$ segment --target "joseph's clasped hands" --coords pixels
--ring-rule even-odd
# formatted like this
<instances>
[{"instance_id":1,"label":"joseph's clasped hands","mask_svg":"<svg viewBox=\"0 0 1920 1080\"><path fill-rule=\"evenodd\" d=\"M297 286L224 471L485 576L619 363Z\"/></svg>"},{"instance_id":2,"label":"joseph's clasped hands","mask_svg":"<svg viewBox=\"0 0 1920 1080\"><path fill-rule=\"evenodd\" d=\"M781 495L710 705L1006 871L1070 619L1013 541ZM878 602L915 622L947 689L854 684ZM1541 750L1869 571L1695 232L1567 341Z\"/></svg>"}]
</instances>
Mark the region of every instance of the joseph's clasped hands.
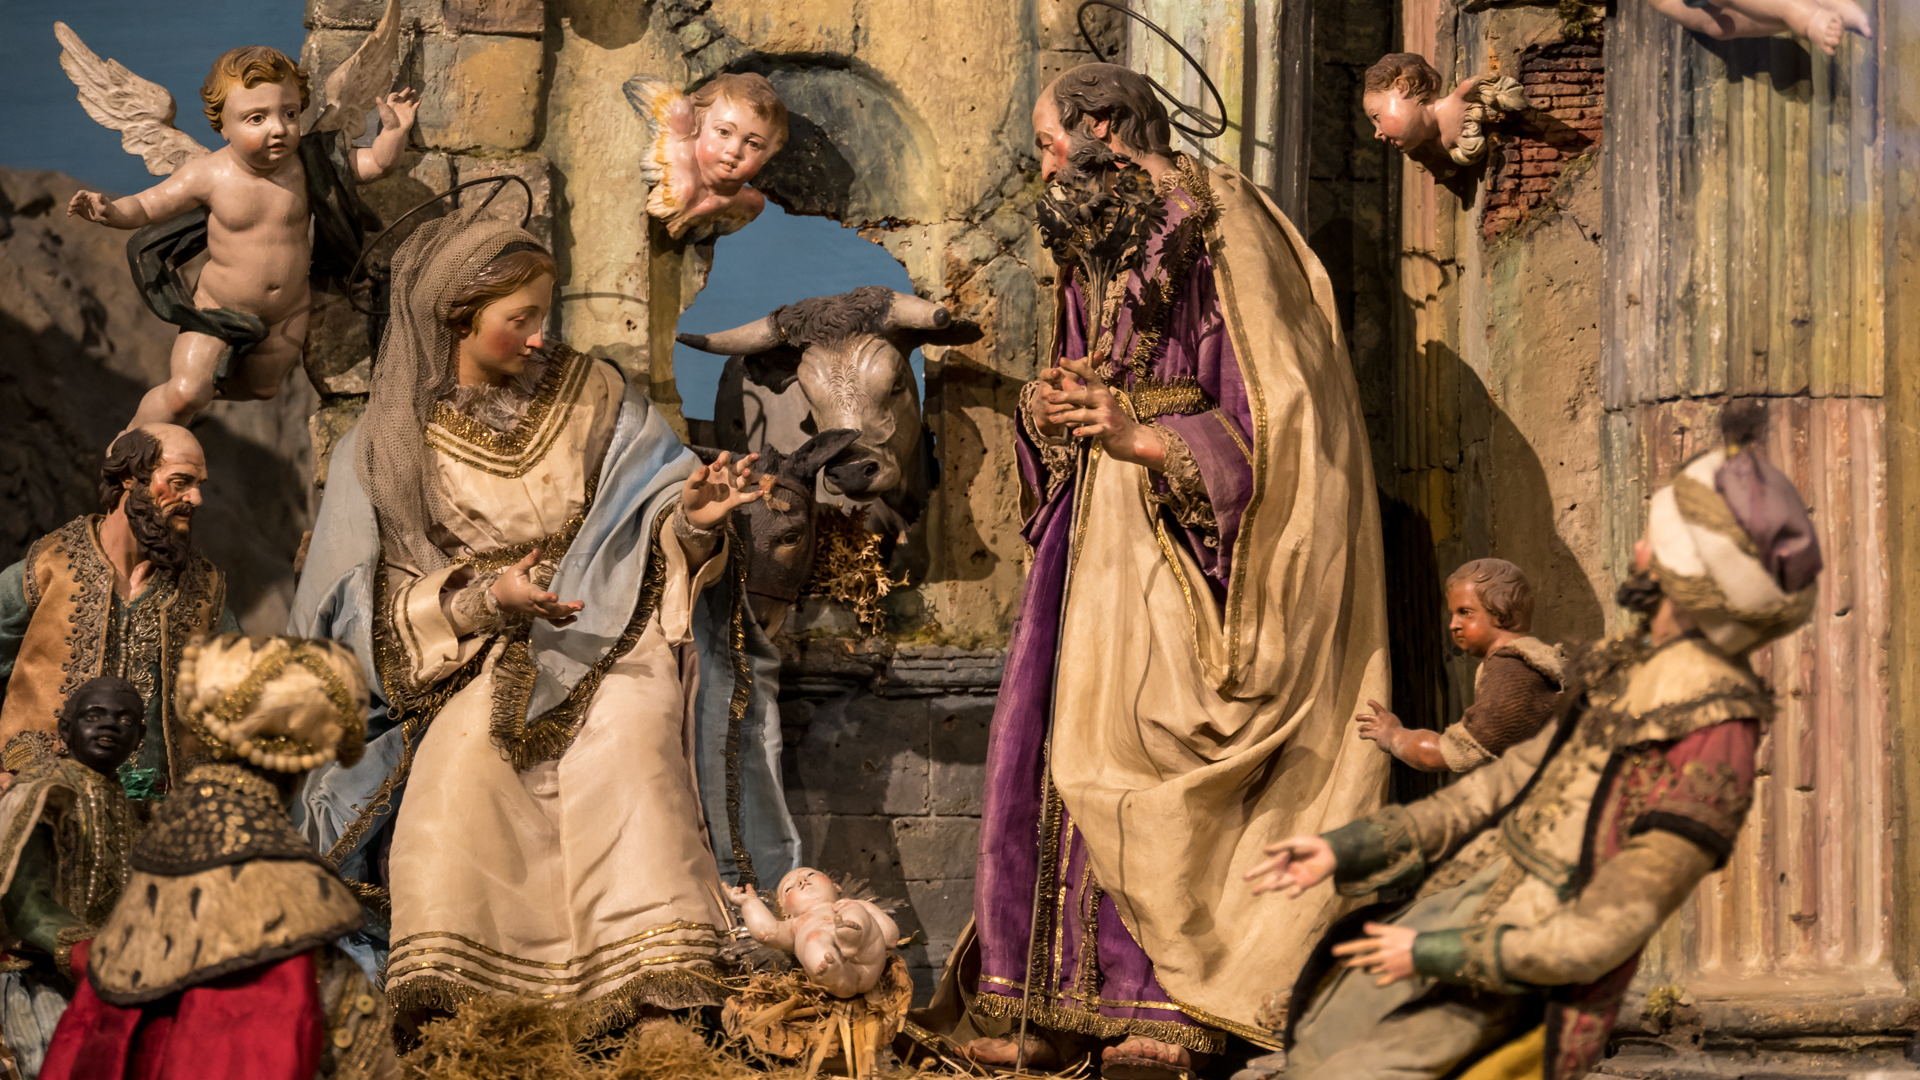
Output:
<instances>
[{"instance_id":1,"label":"joseph's clasped hands","mask_svg":"<svg viewBox=\"0 0 1920 1080\"><path fill-rule=\"evenodd\" d=\"M1032 397L1035 428L1049 438L1057 439L1067 435L1092 438L1108 456L1155 469L1164 469L1165 445L1158 431L1130 416L1087 358L1078 358L1041 370L1039 378L1047 385Z\"/></svg>"}]
</instances>

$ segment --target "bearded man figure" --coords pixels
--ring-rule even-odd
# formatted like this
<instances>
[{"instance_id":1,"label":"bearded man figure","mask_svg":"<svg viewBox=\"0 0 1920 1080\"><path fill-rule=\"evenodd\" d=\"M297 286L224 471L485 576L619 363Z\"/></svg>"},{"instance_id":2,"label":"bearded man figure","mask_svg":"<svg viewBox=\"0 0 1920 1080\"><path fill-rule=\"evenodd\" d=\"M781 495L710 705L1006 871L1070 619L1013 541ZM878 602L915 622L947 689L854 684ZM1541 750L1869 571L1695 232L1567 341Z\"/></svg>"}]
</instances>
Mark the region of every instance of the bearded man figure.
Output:
<instances>
[{"instance_id":1,"label":"bearded man figure","mask_svg":"<svg viewBox=\"0 0 1920 1080\"><path fill-rule=\"evenodd\" d=\"M1064 73L1041 94L1032 116L1046 181L1040 223L1063 271L1050 365L1022 394L1020 462L1039 505L1023 533L1035 549L990 736L975 908L978 978L965 944L948 970L969 1009L953 1030L976 1061L1047 1065L1074 1035L1102 1040L1104 1077L1177 1076L1224 1047L1227 1032L1271 1048L1293 976L1344 900L1287 912L1257 909L1238 883L1268 842L1309 822L1336 823L1381 805L1387 764L1346 732L1356 707L1389 688L1379 517L1358 394L1325 272L1293 226L1245 175L1172 152L1168 116L1145 77L1116 65L1087 64Z\"/></svg>"},{"instance_id":2,"label":"bearded man figure","mask_svg":"<svg viewBox=\"0 0 1920 1080\"><path fill-rule=\"evenodd\" d=\"M224 575L191 545L191 527L206 476L205 456L196 438L183 427L154 423L122 433L109 448L101 474L102 514L80 517L32 544L25 559L0 572L0 682L4 682L4 702L0 704L0 747L25 730L54 734L70 694L93 678L112 675L130 681L146 703L142 744L121 773L130 797L151 798L167 791L180 767L172 686L186 642L198 632L240 630L226 604Z\"/></svg>"}]
</instances>

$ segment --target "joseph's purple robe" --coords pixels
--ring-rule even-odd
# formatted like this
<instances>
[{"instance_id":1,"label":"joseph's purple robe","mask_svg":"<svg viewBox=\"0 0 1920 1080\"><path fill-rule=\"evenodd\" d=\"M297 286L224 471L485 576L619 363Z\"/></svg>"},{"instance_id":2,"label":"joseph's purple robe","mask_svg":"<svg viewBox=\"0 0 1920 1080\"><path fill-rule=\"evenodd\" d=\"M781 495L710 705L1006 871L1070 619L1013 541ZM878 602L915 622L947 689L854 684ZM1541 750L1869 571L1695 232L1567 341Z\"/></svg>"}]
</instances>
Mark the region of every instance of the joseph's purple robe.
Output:
<instances>
[{"instance_id":1,"label":"joseph's purple robe","mask_svg":"<svg viewBox=\"0 0 1920 1080\"><path fill-rule=\"evenodd\" d=\"M1073 478L1050 477L1045 453L1023 423L1019 454L1023 480L1041 499L1023 531L1035 554L1017 615L990 733L974 914L982 969L975 1006L983 1014L1017 1018L1031 958L1032 983L1040 992L1025 1010L1035 1026L1108 1038L1137 1034L1211 1053L1223 1048L1222 1035L1198 1025L1170 1000L1155 978L1153 962L1131 935L1093 874L1080 837L1045 776L1058 633L1072 531ZM1150 379L1161 386L1199 387L1182 411L1150 416L1186 444L1215 518L1213 529L1183 526L1163 507L1169 535L1185 545L1222 599L1230 577L1230 552L1252 489L1250 408L1216 291L1212 263L1194 237L1197 207L1188 192L1176 187L1166 200L1167 220L1149 248L1146 264L1131 274L1114 335L1115 386L1139 390L1128 362L1137 344L1134 320L1150 281L1161 274L1178 277L1161 339L1150 352ZM1077 358L1088 350L1087 308L1077 281L1065 288L1052 360ZM1038 928L1033 920L1036 883L1042 892ZM1153 484L1164 495L1168 478L1156 472ZM1065 642L1065 662L1072 663L1073 642Z\"/></svg>"}]
</instances>

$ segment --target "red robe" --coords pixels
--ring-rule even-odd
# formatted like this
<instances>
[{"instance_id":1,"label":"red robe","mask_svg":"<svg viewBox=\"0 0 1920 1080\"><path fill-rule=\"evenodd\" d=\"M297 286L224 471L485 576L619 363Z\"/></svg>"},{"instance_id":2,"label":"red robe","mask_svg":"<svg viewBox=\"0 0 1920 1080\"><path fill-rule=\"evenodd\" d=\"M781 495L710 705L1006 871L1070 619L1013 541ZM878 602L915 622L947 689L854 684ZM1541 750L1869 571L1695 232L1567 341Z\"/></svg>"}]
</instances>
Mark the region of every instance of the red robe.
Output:
<instances>
[{"instance_id":1,"label":"red robe","mask_svg":"<svg viewBox=\"0 0 1920 1080\"><path fill-rule=\"evenodd\" d=\"M312 1080L319 1066L325 1026L313 951L218 978L139 1007L123 1008L101 1001L84 975L89 941L75 945L71 959L79 990L58 1024L40 1075L45 1080Z\"/></svg>"}]
</instances>

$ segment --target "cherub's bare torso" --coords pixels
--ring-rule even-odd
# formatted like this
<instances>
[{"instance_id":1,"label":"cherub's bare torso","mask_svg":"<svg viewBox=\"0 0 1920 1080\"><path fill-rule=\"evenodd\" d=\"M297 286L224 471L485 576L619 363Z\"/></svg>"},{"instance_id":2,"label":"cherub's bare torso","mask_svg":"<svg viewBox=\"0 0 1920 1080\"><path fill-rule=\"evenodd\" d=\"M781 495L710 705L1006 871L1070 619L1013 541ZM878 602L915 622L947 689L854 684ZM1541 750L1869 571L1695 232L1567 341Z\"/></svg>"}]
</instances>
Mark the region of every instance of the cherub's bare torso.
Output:
<instances>
[{"instance_id":1,"label":"cherub's bare torso","mask_svg":"<svg viewBox=\"0 0 1920 1080\"><path fill-rule=\"evenodd\" d=\"M222 307L255 314L271 325L305 312L310 305L308 278L311 258L311 227L303 168L297 154L291 155L270 174L262 175L237 159L229 147L189 163L181 171L196 199L209 210L209 259L198 281L195 302L200 307Z\"/></svg>"}]
</instances>

